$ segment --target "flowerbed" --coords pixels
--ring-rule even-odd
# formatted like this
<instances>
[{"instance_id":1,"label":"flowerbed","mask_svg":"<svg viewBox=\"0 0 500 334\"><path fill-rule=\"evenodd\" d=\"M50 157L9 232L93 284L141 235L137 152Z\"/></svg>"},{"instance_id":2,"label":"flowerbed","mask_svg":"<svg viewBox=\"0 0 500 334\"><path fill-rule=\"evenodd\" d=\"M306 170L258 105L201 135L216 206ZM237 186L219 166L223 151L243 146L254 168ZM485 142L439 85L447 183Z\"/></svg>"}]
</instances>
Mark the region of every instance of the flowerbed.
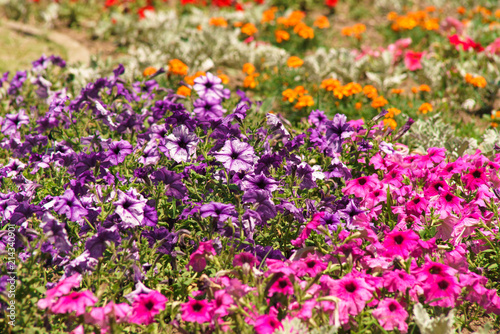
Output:
<instances>
[{"instance_id":1,"label":"flowerbed","mask_svg":"<svg viewBox=\"0 0 500 334\"><path fill-rule=\"evenodd\" d=\"M447 122L453 111L475 111L471 99L483 104L488 118L496 119L493 96L498 88L498 50L494 32L473 39L462 32L484 32L483 26L443 19L432 9L389 14L384 32L389 43L378 50L362 46L366 25L345 26L341 33L352 41L354 48L326 48L328 17L311 18L299 11L280 12L273 7L251 6L243 13L228 10L208 18L202 11L179 14L148 9L141 13L122 11L125 2L109 2L109 10L95 31L119 36L132 55L113 68L68 65L59 56L40 57L30 69L0 78L0 210L2 217L0 233L0 327L3 332L70 333L368 333L452 333L456 331L499 330L500 248L499 216L500 192L500 137L494 127L483 133L472 122L457 130ZM496 18L495 11L462 9L457 14L492 25ZM173 27L168 33L157 30L168 23ZM224 45L226 53L214 52Z\"/></svg>"}]
</instances>

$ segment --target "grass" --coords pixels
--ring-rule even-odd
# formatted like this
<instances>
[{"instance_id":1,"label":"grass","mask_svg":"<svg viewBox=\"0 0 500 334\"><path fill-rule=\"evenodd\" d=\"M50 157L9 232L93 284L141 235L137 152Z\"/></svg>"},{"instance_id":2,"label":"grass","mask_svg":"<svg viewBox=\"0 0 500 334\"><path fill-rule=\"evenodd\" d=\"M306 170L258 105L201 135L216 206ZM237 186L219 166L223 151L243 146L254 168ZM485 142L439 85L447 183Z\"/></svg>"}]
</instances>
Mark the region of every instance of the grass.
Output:
<instances>
[{"instance_id":1,"label":"grass","mask_svg":"<svg viewBox=\"0 0 500 334\"><path fill-rule=\"evenodd\" d=\"M0 54L0 73L7 71L15 72L15 71L29 68L32 61L37 59L43 54L47 55L56 54L66 59L67 54L66 50L61 46L51 42L41 36L36 36L24 34L19 32L13 31L4 26L0 26L0 46L2 50Z\"/></svg>"}]
</instances>

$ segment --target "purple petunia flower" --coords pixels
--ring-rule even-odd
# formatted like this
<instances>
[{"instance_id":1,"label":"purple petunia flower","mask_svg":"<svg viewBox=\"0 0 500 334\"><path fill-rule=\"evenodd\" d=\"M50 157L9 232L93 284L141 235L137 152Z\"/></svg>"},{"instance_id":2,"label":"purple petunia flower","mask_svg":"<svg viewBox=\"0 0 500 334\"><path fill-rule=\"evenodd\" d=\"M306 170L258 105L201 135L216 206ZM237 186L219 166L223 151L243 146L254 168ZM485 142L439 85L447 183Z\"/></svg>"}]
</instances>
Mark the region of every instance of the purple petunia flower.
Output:
<instances>
[{"instance_id":1,"label":"purple petunia flower","mask_svg":"<svg viewBox=\"0 0 500 334\"><path fill-rule=\"evenodd\" d=\"M200 209L201 217L204 218L208 217L212 217L216 218L220 222L224 222L229 219L233 220L237 215L234 205L230 204L226 204L215 202L210 202L212 203L202 205Z\"/></svg>"},{"instance_id":2,"label":"purple petunia flower","mask_svg":"<svg viewBox=\"0 0 500 334\"><path fill-rule=\"evenodd\" d=\"M132 154L133 147L128 141L124 140L116 141L109 144L106 160L107 161L114 165L118 165L124 161L127 155Z\"/></svg>"},{"instance_id":3,"label":"purple petunia flower","mask_svg":"<svg viewBox=\"0 0 500 334\"><path fill-rule=\"evenodd\" d=\"M126 228L131 227L143 225L142 224L144 217L144 210L147 202L142 195L138 194L135 189L132 189L126 193L118 189L118 201L113 203L116 207L116 213L119 215L123 222L123 226Z\"/></svg>"},{"instance_id":4,"label":"purple petunia flower","mask_svg":"<svg viewBox=\"0 0 500 334\"><path fill-rule=\"evenodd\" d=\"M166 189L166 196L173 197L179 199L183 199L187 192L187 190L185 186L182 181L182 174L178 174L172 171L168 171L164 166L163 168L159 170L152 173L151 178L153 183L157 184L161 182L165 185Z\"/></svg>"},{"instance_id":5,"label":"purple petunia flower","mask_svg":"<svg viewBox=\"0 0 500 334\"><path fill-rule=\"evenodd\" d=\"M25 110L21 109L18 114L8 114L5 116L1 130L2 133L6 135L11 135L15 133L21 126L25 124L29 124L29 117L25 114Z\"/></svg>"},{"instance_id":6,"label":"purple petunia flower","mask_svg":"<svg viewBox=\"0 0 500 334\"><path fill-rule=\"evenodd\" d=\"M259 214L262 220L262 221L266 221L275 217L277 213L276 211L276 207L273 202L269 198L269 193L264 190L253 190L245 192L242 201L245 203L249 203L256 204L257 206L256 210Z\"/></svg>"},{"instance_id":7,"label":"purple petunia flower","mask_svg":"<svg viewBox=\"0 0 500 334\"><path fill-rule=\"evenodd\" d=\"M225 111L221 104L222 100L219 97L211 95L207 95L193 102L194 109L193 111L202 121L218 120L222 118Z\"/></svg>"},{"instance_id":8,"label":"purple petunia flower","mask_svg":"<svg viewBox=\"0 0 500 334\"><path fill-rule=\"evenodd\" d=\"M278 189L278 182L271 178L266 177L264 174L254 175L248 175L244 178L242 183L242 187L244 191L251 190L262 190L266 191L270 194Z\"/></svg>"},{"instance_id":9,"label":"purple petunia flower","mask_svg":"<svg viewBox=\"0 0 500 334\"><path fill-rule=\"evenodd\" d=\"M174 249L178 241L178 233L174 233L170 232L167 228L164 227L154 228L154 229L150 231L143 231L141 235L147 239L150 247L153 248L158 241L159 245L156 252L163 254L171 255L175 255Z\"/></svg>"},{"instance_id":10,"label":"purple petunia flower","mask_svg":"<svg viewBox=\"0 0 500 334\"><path fill-rule=\"evenodd\" d=\"M326 137L330 143L333 148L335 152L342 152L342 144L343 140L350 137L354 131L351 126L347 123L347 119L345 115L340 114L336 114L333 120L326 122Z\"/></svg>"},{"instance_id":11,"label":"purple petunia flower","mask_svg":"<svg viewBox=\"0 0 500 334\"><path fill-rule=\"evenodd\" d=\"M54 217L48 212L43 215L42 219L42 223L40 225L48 241L56 247L59 251L64 252L70 251L72 248L71 242L70 244L67 233L65 229L65 225L61 223Z\"/></svg>"},{"instance_id":12,"label":"purple petunia flower","mask_svg":"<svg viewBox=\"0 0 500 334\"><path fill-rule=\"evenodd\" d=\"M64 196L60 196L55 200L53 208L55 212L62 215L63 213L70 221L80 222L82 219L88 212L83 206L79 199L75 195L71 189L67 189L63 195Z\"/></svg>"},{"instance_id":13,"label":"purple petunia flower","mask_svg":"<svg viewBox=\"0 0 500 334\"><path fill-rule=\"evenodd\" d=\"M89 253L91 257L96 259L102 256L107 246L110 242L119 243L121 242L121 238L119 234L116 225L109 229L106 229L100 226L98 228L98 233L93 236L87 240L85 244L85 248Z\"/></svg>"},{"instance_id":14,"label":"purple petunia flower","mask_svg":"<svg viewBox=\"0 0 500 334\"><path fill-rule=\"evenodd\" d=\"M167 136L164 142L164 146L172 159L179 163L182 162L187 162L190 158L196 154L196 148L199 140L195 134L190 132L188 128L184 125L181 125L173 130L171 135ZM163 146L160 146L160 150L161 150Z\"/></svg>"},{"instance_id":15,"label":"purple petunia flower","mask_svg":"<svg viewBox=\"0 0 500 334\"><path fill-rule=\"evenodd\" d=\"M230 97L230 93L229 89L224 89L221 79L209 72L207 72L205 76L198 77L194 80L194 84L193 89L197 92L200 97L212 96L216 96L216 97L228 99Z\"/></svg>"},{"instance_id":16,"label":"purple petunia flower","mask_svg":"<svg viewBox=\"0 0 500 334\"><path fill-rule=\"evenodd\" d=\"M223 164L225 168L231 171L237 172L248 169L252 167L254 162L254 151L253 147L246 143L242 142L238 140L227 140L224 146L219 152L215 153L215 159Z\"/></svg>"}]
</instances>

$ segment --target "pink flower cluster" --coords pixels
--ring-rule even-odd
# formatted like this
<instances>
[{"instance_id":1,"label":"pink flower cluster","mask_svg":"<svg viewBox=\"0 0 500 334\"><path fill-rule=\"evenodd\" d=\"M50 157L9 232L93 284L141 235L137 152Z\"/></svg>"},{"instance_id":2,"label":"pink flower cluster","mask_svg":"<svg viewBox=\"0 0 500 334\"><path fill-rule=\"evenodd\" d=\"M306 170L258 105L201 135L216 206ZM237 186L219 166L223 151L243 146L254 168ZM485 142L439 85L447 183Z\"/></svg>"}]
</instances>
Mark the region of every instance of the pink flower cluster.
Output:
<instances>
[{"instance_id":1,"label":"pink flower cluster","mask_svg":"<svg viewBox=\"0 0 500 334\"><path fill-rule=\"evenodd\" d=\"M41 309L48 309L51 313L58 314L62 314L75 312L76 315L83 315L85 323L97 326L101 329L101 333L105 333L109 331L110 322L119 323L132 323L149 325L154 322L154 316L160 313L165 307L167 300L163 295L156 291L150 290L149 292L135 295L132 306L125 303L116 304L112 301L101 307L94 307L98 300L91 291L87 290L76 292L71 292L72 288L79 288L82 278L80 274L76 274L60 281L54 288L50 289L46 292L46 298L38 300L38 307ZM80 326L75 329L75 333L83 333L83 327ZM93 307L89 312L85 309L88 307Z\"/></svg>"}]
</instances>

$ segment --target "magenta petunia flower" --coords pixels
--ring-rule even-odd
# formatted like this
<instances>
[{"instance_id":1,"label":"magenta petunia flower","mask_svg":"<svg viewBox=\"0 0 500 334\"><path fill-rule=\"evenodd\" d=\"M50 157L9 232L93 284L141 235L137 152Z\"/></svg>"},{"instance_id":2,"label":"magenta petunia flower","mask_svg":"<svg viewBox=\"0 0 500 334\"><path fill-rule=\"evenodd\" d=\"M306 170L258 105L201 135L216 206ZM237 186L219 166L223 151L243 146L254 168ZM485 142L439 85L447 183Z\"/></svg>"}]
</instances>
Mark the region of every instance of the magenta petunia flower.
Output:
<instances>
[{"instance_id":1,"label":"magenta petunia flower","mask_svg":"<svg viewBox=\"0 0 500 334\"><path fill-rule=\"evenodd\" d=\"M129 319L130 323L143 324L147 325L154 322L154 316L160 313L160 311L164 310L167 302L167 298L157 291L154 290L147 294L141 294L136 297L132 306L132 313Z\"/></svg>"},{"instance_id":2,"label":"magenta petunia flower","mask_svg":"<svg viewBox=\"0 0 500 334\"><path fill-rule=\"evenodd\" d=\"M399 304L399 302L392 298L386 298L380 302L376 310L372 312L373 316L377 319L383 328L387 330L394 330L394 328L398 328L401 332L406 333L408 328L406 321L408 314L404 308Z\"/></svg>"},{"instance_id":3,"label":"magenta petunia flower","mask_svg":"<svg viewBox=\"0 0 500 334\"><path fill-rule=\"evenodd\" d=\"M366 198L367 194L377 188L379 182L378 178L376 174L369 176L363 176L356 179L352 180L346 182L346 186L342 190L345 195L353 194L356 196L362 198Z\"/></svg>"},{"instance_id":4,"label":"magenta petunia flower","mask_svg":"<svg viewBox=\"0 0 500 334\"><path fill-rule=\"evenodd\" d=\"M393 231L385 237L383 244L385 251L385 256L399 256L406 259L410 254L418 245L419 236L415 232L411 230L407 230L405 231Z\"/></svg>"},{"instance_id":5,"label":"magenta petunia flower","mask_svg":"<svg viewBox=\"0 0 500 334\"><path fill-rule=\"evenodd\" d=\"M229 314L229 311L227 310L234 302L233 298L224 290L219 290L214 292L214 298L211 303L212 308L211 308L215 318L223 317Z\"/></svg>"},{"instance_id":6,"label":"magenta petunia flower","mask_svg":"<svg viewBox=\"0 0 500 334\"><path fill-rule=\"evenodd\" d=\"M98 301L91 291L87 290L78 292L74 292L68 295L60 297L54 305L52 305L51 310L52 312L57 314L70 313L76 310L76 315L81 315L85 313L85 308L88 306L92 306Z\"/></svg>"},{"instance_id":7,"label":"magenta petunia flower","mask_svg":"<svg viewBox=\"0 0 500 334\"><path fill-rule=\"evenodd\" d=\"M271 296L275 293L281 293L285 295L292 295L294 294L294 290L293 285L290 280L286 276L282 276L275 281L269 289L269 296Z\"/></svg>"},{"instance_id":8,"label":"magenta petunia flower","mask_svg":"<svg viewBox=\"0 0 500 334\"><path fill-rule=\"evenodd\" d=\"M372 298L372 293L374 290L374 288L367 284L364 279L360 278L355 278L351 273L339 280L335 281L334 287L332 289L331 293L335 296L341 299L345 302L345 306L347 313L353 315L357 315L364 309L366 302Z\"/></svg>"},{"instance_id":9,"label":"magenta petunia flower","mask_svg":"<svg viewBox=\"0 0 500 334\"><path fill-rule=\"evenodd\" d=\"M250 169L253 165L255 156L253 147L246 143L236 139L234 140L227 140L224 145L220 151L214 154L216 160L222 163L225 168L231 171L237 172Z\"/></svg>"},{"instance_id":10,"label":"magenta petunia flower","mask_svg":"<svg viewBox=\"0 0 500 334\"><path fill-rule=\"evenodd\" d=\"M422 68L421 60L424 54L424 52L417 52L409 50L405 53L404 60L405 65L409 71L415 71Z\"/></svg>"},{"instance_id":11,"label":"magenta petunia flower","mask_svg":"<svg viewBox=\"0 0 500 334\"><path fill-rule=\"evenodd\" d=\"M191 254L189 264L188 262L187 268L192 267L194 271L199 272L203 271L206 266L206 256L216 255L215 249L214 249L212 244L212 240L205 242L201 242L197 250Z\"/></svg>"},{"instance_id":12,"label":"magenta petunia flower","mask_svg":"<svg viewBox=\"0 0 500 334\"><path fill-rule=\"evenodd\" d=\"M79 274L75 274L62 280L57 284L54 288L47 290L46 295L47 297L38 301L38 307L41 309L45 309L52 306L55 302L55 299L58 297L69 294L72 288L76 288L79 287L82 279L82 276Z\"/></svg>"},{"instance_id":13,"label":"magenta petunia flower","mask_svg":"<svg viewBox=\"0 0 500 334\"><path fill-rule=\"evenodd\" d=\"M117 323L121 323L127 321L129 316L131 312L131 308L127 303L116 304L111 301L106 306L102 307L94 307L89 313L85 313L84 317L86 323L97 325L102 328L104 328L109 325L110 320L113 319Z\"/></svg>"},{"instance_id":14,"label":"magenta petunia flower","mask_svg":"<svg viewBox=\"0 0 500 334\"><path fill-rule=\"evenodd\" d=\"M212 305L205 300L197 300L189 297L189 301L181 305L181 310L182 314L181 316L183 321L192 322L196 322L202 324L210 321L211 319L210 313L212 310Z\"/></svg>"},{"instance_id":15,"label":"magenta petunia flower","mask_svg":"<svg viewBox=\"0 0 500 334\"><path fill-rule=\"evenodd\" d=\"M247 264L252 267L259 263L259 262L256 257L252 254L248 252L242 252L242 253L235 255L233 262L233 266L242 266L245 264Z\"/></svg>"},{"instance_id":16,"label":"magenta petunia flower","mask_svg":"<svg viewBox=\"0 0 500 334\"><path fill-rule=\"evenodd\" d=\"M483 168L478 168L468 171L470 172L461 177L463 181L468 189L472 190L476 190L480 185L488 183L488 179L485 173L485 169Z\"/></svg>"},{"instance_id":17,"label":"magenta petunia flower","mask_svg":"<svg viewBox=\"0 0 500 334\"><path fill-rule=\"evenodd\" d=\"M257 317L254 328L257 334L269 334L274 333L276 329L281 329L284 327L281 323L277 318L270 315L262 315L258 317Z\"/></svg>"},{"instance_id":18,"label":"magenta petunia flower","mask_svg":"<svg viewBox=\"0 0 500 334\"><path fill-rule=\"evenodd\" d=\"M455 307L456 301L461 292L461 288L457 281L456 277L450 276L441 276L432 281L426 282L427 283L424 287L424 294L426 297L426 302L432 306L451 307L451 308Z\"/></svg>"}]
</instances>

